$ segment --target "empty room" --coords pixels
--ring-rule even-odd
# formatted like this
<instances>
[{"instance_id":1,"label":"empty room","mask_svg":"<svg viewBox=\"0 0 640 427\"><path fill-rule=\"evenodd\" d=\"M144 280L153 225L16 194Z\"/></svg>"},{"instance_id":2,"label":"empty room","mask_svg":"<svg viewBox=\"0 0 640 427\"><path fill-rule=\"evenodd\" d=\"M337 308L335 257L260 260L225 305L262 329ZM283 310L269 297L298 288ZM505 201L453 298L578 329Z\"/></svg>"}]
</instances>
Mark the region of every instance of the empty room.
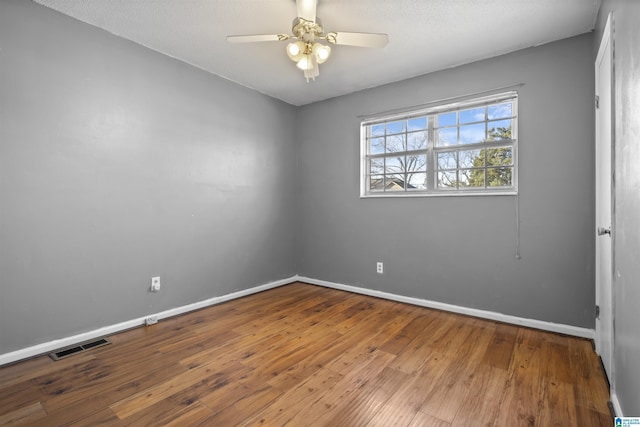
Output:
<instances>
[{"instance_id":1,"label":"empty room","mask_svg":"<svg viewBox=\"0 0 640 427\"><path fill-rule=\"evenodd\" d=\"M130 426L607 426L640 424L640 380L640 332L636 313L640 297L640 2L633 0L366 0L187 0L0 0L0 425L67 426L125 425Z\"/></svg>"}]
</instances>

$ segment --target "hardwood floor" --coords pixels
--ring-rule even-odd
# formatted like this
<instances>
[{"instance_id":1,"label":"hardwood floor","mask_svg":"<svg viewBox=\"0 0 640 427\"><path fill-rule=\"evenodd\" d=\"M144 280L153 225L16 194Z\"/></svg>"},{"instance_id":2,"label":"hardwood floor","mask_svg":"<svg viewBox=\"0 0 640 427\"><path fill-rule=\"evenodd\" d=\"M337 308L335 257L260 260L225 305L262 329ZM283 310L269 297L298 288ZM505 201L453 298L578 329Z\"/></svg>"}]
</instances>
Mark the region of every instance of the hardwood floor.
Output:
<instances>
[{"instance_id":1,"label":"hardwood floor","mask_svg":"<svg viewBox=\"0 0 640 427\"><path fill-rule=\"evenodd\" d=\"M54 362L46 355L0 369L0 425L73 426L125 425L138 426L265 426L553 426L612 426L607 404L609 390L590 341L303 284L295 283L111 336L112 345L94 349Z\"/></svg>"}]
</instances>

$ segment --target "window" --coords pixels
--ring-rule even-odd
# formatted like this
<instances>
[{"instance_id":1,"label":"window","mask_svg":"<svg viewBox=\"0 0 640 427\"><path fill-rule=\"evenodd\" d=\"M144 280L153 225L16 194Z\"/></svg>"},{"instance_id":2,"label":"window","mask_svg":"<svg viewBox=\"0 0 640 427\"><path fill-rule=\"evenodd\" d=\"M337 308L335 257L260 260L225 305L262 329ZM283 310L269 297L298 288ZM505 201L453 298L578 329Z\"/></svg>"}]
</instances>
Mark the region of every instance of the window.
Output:
<instances>
[{"instance_id":1,"label":"window","mask_svg":"<svg viewBox=\"0 0 640 427\"><path fill-rule=\"evenodd\" d=\"M361 123L362 156L361 175L361 196L404 196L478 194L515 194L517 190L517 95L515 91L492 96L411 111L406 113L368 119Z\"/></svg>"}]
</instances>

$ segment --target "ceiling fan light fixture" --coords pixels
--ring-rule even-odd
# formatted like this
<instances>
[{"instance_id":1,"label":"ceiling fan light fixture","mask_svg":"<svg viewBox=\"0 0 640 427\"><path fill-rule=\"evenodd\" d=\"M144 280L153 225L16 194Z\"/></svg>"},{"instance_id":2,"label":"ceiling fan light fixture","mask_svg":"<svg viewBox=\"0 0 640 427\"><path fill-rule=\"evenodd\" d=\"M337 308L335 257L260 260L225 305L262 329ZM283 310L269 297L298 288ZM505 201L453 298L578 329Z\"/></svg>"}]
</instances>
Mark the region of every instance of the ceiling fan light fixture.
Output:
<instances>
[{"instance_id":1,"label":"ceiling fan light fixture","mask_svg":"<svg viewBox=\"0 0 640 427\"><path fill-rule=\"evenodd\" d=\"M312 48L312 52L316 59L318 64L321 64L325 62L329 57L331 52L331 48L329 46L318 43L314 43L313 47Z\"/></svg>"},{"instance_id":2,"label":"ceiling fan light fixture","mask_svg":"<svg viewBox=\"0 0 640 427\"><path fill-rule=\"evenodd\" d=\"M306 44L300 40L296 42L290 43L287 46L287 53L290 59L296 62L300 61L304 55L306 48Z\"/></svg>"},{"instance_id":3,"label":"ceiling fan light fixture","mask_svg":"<svg viewBox=\"0 0 640 427\"><path fill-rule=\"evenodd\" d=\"M303 55L301 59L297 62L296 66L300 69L304 71L306 71L310 70L314 68L315 64L314 56L310 54L305 54L307 55Z\"/></svg>"}]
</instances>

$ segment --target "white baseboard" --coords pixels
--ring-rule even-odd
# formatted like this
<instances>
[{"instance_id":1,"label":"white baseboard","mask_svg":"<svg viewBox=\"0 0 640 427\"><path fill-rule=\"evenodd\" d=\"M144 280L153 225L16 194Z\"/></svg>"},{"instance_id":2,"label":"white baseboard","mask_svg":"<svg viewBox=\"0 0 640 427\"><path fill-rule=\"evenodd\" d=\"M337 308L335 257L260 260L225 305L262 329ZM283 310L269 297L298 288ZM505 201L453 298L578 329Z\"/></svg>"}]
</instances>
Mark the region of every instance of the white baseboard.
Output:
<instances>
[{"instance_id":1,"label":"white baseboard","mask_svg":"<svg viewBox=\"0 0 640 427\"><path fill-rule=\"evenodd\" d=\"M305 277L298 276L297 280L307 283L352 292L385 299L456 313L502 322L522 326L590 339L594 339L596 332L592 329L582 328L574 326L518 317L494 312L454 305L395 294L348 285L341 284Z\"/></svg>"},{"instance_id":2,"label":"white baseboard","mask_svg":"<svg viewBox=\"0 0 640 427\"><path fill-rule=\"evenodd\" d=\"M405 296L353 286L340 284L296 275L291 277L229 294L205 300L153 314L148 314L141 317L61 339L51 341L0 355L0 366L43 354L62 348L100 337L106 336L145 324L145 319L149 317L155 317L159 320L221 303L288 284L298 281L340 290L431 308L523 326L585 338L594 339L595 334L594 330L524 318L488 311L470 308ZM612 395L612 402L618 414L619 408L619 403Z\"/></svg>"},{"instance_id":3,"label":"white baseboard","mask_svg":"<svg viewBox=\"0 0 640 427\"><path fill-rule=\"evenodd\" d=\"M288 284L299 280L297 275L292 277L268 283L244 290L221 296L212 298L194 303L141 317L61 339L51 341L4 354L0 354L0 366L47 353L96 338L105 336L136 327L145 324L145 319L151 317L155 317L159 320L221 303Z\"/></svg>"},{"instance_id":4,"label":"white baseboard","mask_svg":"<svg viewBox=\"0 0 640 427\"><path fill-rule=\"evenodd\" d=\"M626 415L624 415L619 401L616 392L615 394L615 390L611 390L610 400L613 406L614 412L615 410L615 416L618 417L623 417Z\"/></svg>"}]
</instances>

